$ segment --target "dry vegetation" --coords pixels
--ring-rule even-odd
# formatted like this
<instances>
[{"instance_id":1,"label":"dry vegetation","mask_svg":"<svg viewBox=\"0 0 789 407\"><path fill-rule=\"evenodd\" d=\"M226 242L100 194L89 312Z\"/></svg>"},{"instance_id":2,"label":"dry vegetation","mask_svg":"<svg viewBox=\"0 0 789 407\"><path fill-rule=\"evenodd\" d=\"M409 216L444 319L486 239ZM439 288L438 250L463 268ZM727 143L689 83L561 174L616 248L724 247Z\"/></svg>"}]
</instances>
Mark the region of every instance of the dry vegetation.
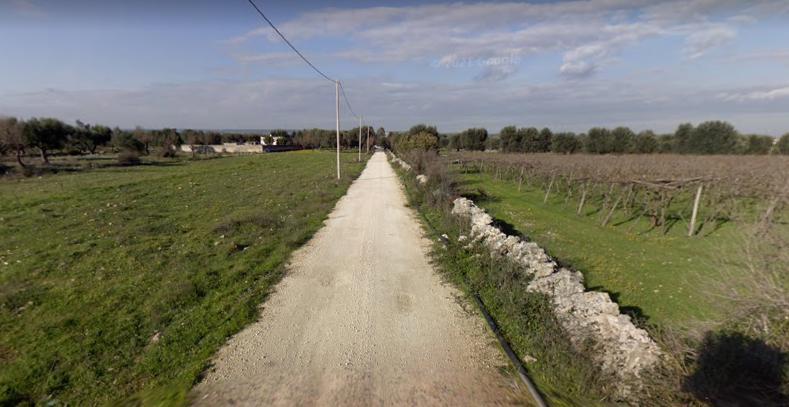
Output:
<instances>
[{"instance_id":1,"label":"dry vegetation","mask_svg":"<svg viewBox=\"0 0 789 407\"><path fill-rule=\"evenodd\" d=\"M448 233L437 256L464 285L478 276L493 279L493 284L474 287L487 296L485 304L511 304L528 299L523 293L498 279L502 266L486 267L462 261L474 254L451 250L454 223L445 206L457 195L470 195L514 233L524 232L562 261L584 272L592 289L608 291L659 343L667 357L663 368L647 376L642 394L645 405L785 405L789 400L789 281L787 270L789 263L789 157L769 156L610 155L496 154L477 152L452 152L440 159L435 153L400 152L416 173L428 175L429 183L423 188L410 188L412 197L435 234ZM536 356L538 362L529 365L529 372L556 405L607 405L610 399L601 383L591 384L596 375L585 369L581 358L568 362L558 360L574 353L562 348L558 336L546 330L545 316L530 308L494 309L496 318L519 353ZM522 331L527 321L540 321ZM544 342L557 345L546 349L539 347ZM696 223L692 221L694 207L698 207ZM590 397L593 390L602 392Z\"/></svg>"},{"instance_id":2,"label":"dry vegetation","mask_svg":"<svg viewBox=\"0 0 789 407\"><path fill-rule=\"evenodd\" d=\"M776 210L759 203L777 201L789 183L785 175L789 172L789 158L781 156L699 156L677 155L625 155L619 156L532 154L496 154L467 152L450 154L451 158L465 170L471 169L492 174L498 179L516 179L520 186L524 183L541 187L545 192L545 201L553 194L563 195L566 202L574 199L579 215L589 203L595 202L599 205L601 222L605 226L616 210L624 210L629 216L650 218L653 227L659 227L665 232L680 220L689 224L688 235L696 235L706 226L711 226L732 220L753 221L755 216L770 217ZM698 207L698 222L692 222L694 207Z\"/></svg>"}]
</instances>

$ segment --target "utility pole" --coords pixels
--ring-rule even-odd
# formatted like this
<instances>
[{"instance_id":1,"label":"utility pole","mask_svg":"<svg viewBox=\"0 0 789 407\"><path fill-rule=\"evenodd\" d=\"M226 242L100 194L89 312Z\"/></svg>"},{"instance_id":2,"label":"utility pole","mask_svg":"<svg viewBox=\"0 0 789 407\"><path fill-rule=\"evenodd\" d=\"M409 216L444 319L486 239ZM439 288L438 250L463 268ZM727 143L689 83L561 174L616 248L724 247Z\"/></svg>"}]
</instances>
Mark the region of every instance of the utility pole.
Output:
<instances>
[{"instance_id":1,"label":"utility pole","mask_svg":"<svg viewBox=\"0 0 789 407\"><path fill-rule=\"evenodd\" d=\"M367 129L367 133L366 142L367 146L366 149L366 153L369 154L370 144L370 127L368 124Z\"/></svg>"},{"instance_id":2,"label":"utility pole","mask_svg":"<svg viewBox=\"0 0 789 407\"><path fill-rule=\"evenodd\" d=\"M340 97L339 93L340 85L340 81L336 79L335 83L336 91L336 144L337 149L336 156L337 178L339 181L341 177L340 168L340 115L339 111L340 105Z\"/></svg>"},{"instance_id":3,"label":"utility pole","mask_svg":"<svg viewBox=\"0 0 789 407\"><path fill-rule=\"evenodd\" d=\"M359 126L358 145L358 162L361 162L361 146L362 128L362 124L363 122L362 117L360 114L359 121Z\"/></svg>"}]
</instances>

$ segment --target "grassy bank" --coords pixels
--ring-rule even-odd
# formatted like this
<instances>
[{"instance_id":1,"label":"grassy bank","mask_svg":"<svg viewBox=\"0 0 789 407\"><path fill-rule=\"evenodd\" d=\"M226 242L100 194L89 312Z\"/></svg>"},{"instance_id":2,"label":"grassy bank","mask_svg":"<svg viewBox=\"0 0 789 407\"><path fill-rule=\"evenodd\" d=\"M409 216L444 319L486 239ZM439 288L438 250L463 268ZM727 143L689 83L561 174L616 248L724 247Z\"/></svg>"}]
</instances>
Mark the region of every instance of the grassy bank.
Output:
<instances>
[{"instance_id":1,"label":"grassy bank","mask_svg":"<svg viewBox=\"0 0 789 407\"><path fill-rule=\"evenodd\" d=\"M410 204L417 209L426 230L434 243L432 252L434 264L443 275L467 295L478 295L501 329L502 333L526 366L528 373L551 406L600 406L609 404L607 400L611 392L610 379L602 376L593 361L585 354L573 348L567 336L552 313L549 300L545 296L525 291L529 281L519 270L519 266L491 256L481 247L467 248L457 239L461 234L468 235L467 226L449 213L448 204L456 186L450 173L442 171L438 163L427 164L432 168L422 168L416 163L417 171L428 174L429 180L426 186L418 186L415 181L415 173L398 170L407 193ZM407 157L412 164L420 159ZM531 399L525 393L524 400Z\"/></svg>"},{"instance_id":2,"label":"grassy bank","mask_svg":"<svg viewBox=\"0 0 789 407\"><path fill-rule=\"evenodd\" d=\"M511 227L513 233L522 233L542 246L554 257L584 273L587 288L608 292L621 308L644 323L674 329L692 329L700 323L713 323L724 319L736 302L727 301L716 294L716 282L750 273L744 246L747 240L746 225L738 221L722 224L712 233L688 239L683 228L673 228L666 233L652 228L648 219L633 217L617 211L609 224L602 227L593 207L579 217L571 200L569 205L563 196L556 196L544 201L545 191L511 180L498 180L492 174L459 171L460 192L471 196L494 217ZM774 224L775 231L783 236L789 235L788 225L780 221Z\"/></svg>"},{"instance_id":3,"label":"grassy bank","mask_svg":"<svg viewBox=\"0 0 789 407\"><path fill-rule=\"evenodd\" d=\"M627 218L627 214L615 213L607 226L602 226L594 213L576 214L576 208L560 196L546 200L544 190L499 179L476 171L464 173L433 154L405 154L415 171L402 176L412 204L418 209L435 241L434 251L436 263L446 276L468 293L478 293L525 364L529 373L552 405L610 405L612 380L601 375L588 350L571 347L561 327L557 324L547 299L527 292L528 278L518 271L518 267L488 255L486 251L457 242L461 234L468 235L467 225L449 214L451 200L458 195L468 195L489 212L509 235L521 232L544 247L561 262L585 272L588 288L610 292L623 310L640 319L665 352L665 363L658 371L646 373L639 396L642 405L784 405L789 399L789 364L786 357L788 325L786 321L786 224L781 213L776 212L770 228L751 236L742 223L728 222L706 236L690 238L677 231L655 231L647 219ZM417 172L428 175L428 185L417 186L413 178Z\"/></svg>"},{"instance_id":4,"label":"grassy bank","mask_svg":"<svg viewBox=\"0 0 789 407\"><path fill-rule=\"evenodd\" d=\"M523 185L520 191L516 182L496 179L491 175L479 173L458 174L462 180L462 192L474 196L476 202L496 218L509 224L518 232L523 233L546 249L552 256L584 273L587 287L599 291L606 291L626 310L646 321L658 324L682 325L691 321L718 318L722 312L714 298L704 295L700 288L717 276L722 265L736 263L737 248L742 238L734 224L723 225L716 233L700 238L687 238L678 228L665 235L657 231L642 233L650 227L647 220L639 219L629 221L622 215L606 226L601 226L596 216L577 216L574 205L565 205L562 196L543 202L545 191Z\"/></svg>"},{"instance_id":5,"label":"grassy bank","mask_svg":"<svg viewBox=\"0 0 789 407\"><path fill-rule=\"evenodd\" d=\"M35 178L0 181L0 404L29 404L56 401L77 405L128 402L180 404L214 352L228 337L256 318L257 308L282 273L284 263L292 251L309 239L361 169L354 154L343 154L344 179L335 181L333 153L296 152L122 168L110 168Z\"/></svg>"}]
</instances>

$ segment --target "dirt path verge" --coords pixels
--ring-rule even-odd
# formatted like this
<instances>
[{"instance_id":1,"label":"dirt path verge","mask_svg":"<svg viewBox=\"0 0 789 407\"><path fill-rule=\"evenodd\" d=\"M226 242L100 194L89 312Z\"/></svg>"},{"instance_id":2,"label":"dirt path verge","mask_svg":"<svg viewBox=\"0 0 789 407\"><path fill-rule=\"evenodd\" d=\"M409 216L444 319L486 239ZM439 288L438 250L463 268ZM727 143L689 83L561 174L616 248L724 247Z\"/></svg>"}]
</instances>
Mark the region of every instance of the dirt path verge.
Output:
<instances>
[{"instance_id":1,"label":"dirt path verge","mask_svg":"<svg viewBox=\"0 0 789 407\"><path fill-rule=\"evenodd\" d=\"M406 200L395 173L383 153L376 153L360 177L339 202L323 229L306 245L294 254L288 273L262 309L260 320L233 337L215 356L214 365L193 391L194 403L200 405L403 405L478 405L509 404L514 401L513 380L500 372L506 362L480 318L460 301L456 290L441 281L427 261L428 244L412 211L406 207Z\"/></svg>"}]
</instances>

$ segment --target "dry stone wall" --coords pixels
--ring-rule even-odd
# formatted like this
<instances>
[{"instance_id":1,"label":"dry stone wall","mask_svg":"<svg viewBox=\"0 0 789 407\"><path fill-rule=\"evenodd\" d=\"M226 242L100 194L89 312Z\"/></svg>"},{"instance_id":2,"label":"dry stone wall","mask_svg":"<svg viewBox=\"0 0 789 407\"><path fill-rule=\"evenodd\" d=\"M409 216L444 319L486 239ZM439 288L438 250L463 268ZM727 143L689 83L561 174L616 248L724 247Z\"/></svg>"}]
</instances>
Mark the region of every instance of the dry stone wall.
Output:
<instances>
[{"instance_id":1,"label":"dry stone wall","mask_svg":"<svg viewBox=\"0 0 789 407\"><path fill-rule=\"evenodd\" d=\"M646 373L660 364L662 352L646 331L635 326L628 315L621 314L618 305L612 301L607 293L591 291L586 291L583 276L580 272L561 267L536 243L505 234L494 225L493 218L467 198L458 198L453 203L452 214L467 220L471 226L470 239L462 235L458 240L482 244L495 256L502 256L522 266L522 270L532 278L526 290L545 294L551 300L555 314L577 349L591 353L592 358L598 362L602 371L617 378L617 396L623 400L636 400L642 377ZM410 172L411 166L391 153L392 161Z\"/></svg>"},{"instance_id":2,"label":"dry stone wall","mask_svg":"<svg viewBox=\"0 0 789 407\"><path fill-rule=\"evenodd\" d=\"M631 399L634 391L638 389L640 380L644 372L657 366L660 361L661 351L645 330L636 327L628 316L620 313L618 305L605 293L585 290L583 276L580 272L560 267L536 243L523 240L515 236L508 236L496 227L491 216L468 199L459 198L454 201L452 213L469 221L471 228L470 237L472 241L481 243L497 256L502 256L523 266L523 270L532 277L527 290L545 294L551 299L555 314L577 348L592 351L592 356L601 366L602 371L618 378L618 395L623 399ZM591 342L592 349L587 348Z\"/></svg>"},{"instance_id":3,"label":"dry stone wall","mask_svg":"<svg viewBox=\"0 0 789 407\"><path fill-rule=\"evenodd\" d=\"M411 166L406 162L402 160L398 157L392 153L391 154L390 152L392 161L398 164L399 166L407 171L411 171Z\"/></svg>"}]
</instances>

